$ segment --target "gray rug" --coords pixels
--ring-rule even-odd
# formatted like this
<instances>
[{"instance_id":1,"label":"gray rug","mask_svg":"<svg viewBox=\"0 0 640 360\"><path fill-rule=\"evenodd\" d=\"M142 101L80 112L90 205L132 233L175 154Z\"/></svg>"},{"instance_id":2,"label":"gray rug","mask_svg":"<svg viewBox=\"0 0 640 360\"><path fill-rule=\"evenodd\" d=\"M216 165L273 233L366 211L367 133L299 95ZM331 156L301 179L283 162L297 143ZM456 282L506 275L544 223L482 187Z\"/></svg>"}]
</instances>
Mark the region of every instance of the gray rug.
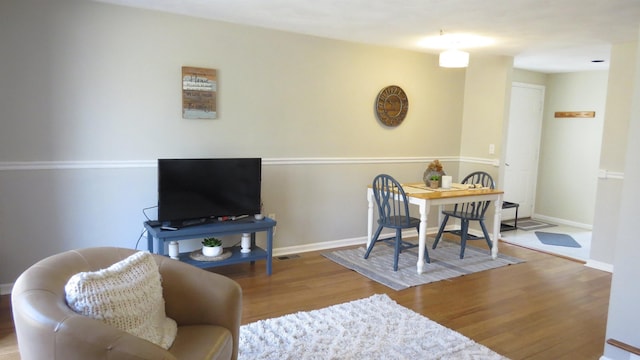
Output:
<instances>
[{"instance_id":1,"label":"gray rug","mask_svg":"<svg viewBox=\"0 0 640 360\"><path fill-rule=\"evenodd\" d=\"M543 232L541 231L536 231L535 233L539 240L544 244L548 245L569 247L576 248L581 248L580 244L568 234Z\"/></svg>"},{"instance_id":2,"label":"gray rug","mask_svg":"<svg viewBox=\"0 0 640 360\"><path fill-rule=\"evenodd\" d=\"M517 229L522 230L528 231L532 230L552 227L557 225L546 223L541 221L528 219L523 219L525 220L518 220Z\"/></svg>"},{"instance_id":3,"label":"gray rug","mask_svg":"<svg viewBox=\"0 0 640 360\"><path fill-rule=\"evenodd\" d=\"M418 275L416 267L418 248L413 248L402 252L399 257L398 272L393 272L394 249L385 243L379 243L375 245L368 259L364 259L365 247L333 251L322 255L337 263L355 271L373 280L398 291L411 287L482 271L522 262L523 260L501 254L494 261L487 249L481 249L467 244L464 259L459 259L460 246L457 242L441 241L435 250L431 249L434 240L430 237L427 242L431 263L425 264L424 273Z\"/></svg>"},{"instance_id":4,"label":"gray rug","mask_svg":"<svg viewBox=\"0 0 640 360\"><path fill-rule=\"evenodd\" d=\"M386 359L463 360L509 360L503 356L455 331L441 325L409 309L398 304L386 295L378 294L367 298L306 312L300 312L276 318L259 321L241 326L239 344L239 360L315 360L326 359L333 360L354 359L371 360Z\"/></svg>"}]
</instances>

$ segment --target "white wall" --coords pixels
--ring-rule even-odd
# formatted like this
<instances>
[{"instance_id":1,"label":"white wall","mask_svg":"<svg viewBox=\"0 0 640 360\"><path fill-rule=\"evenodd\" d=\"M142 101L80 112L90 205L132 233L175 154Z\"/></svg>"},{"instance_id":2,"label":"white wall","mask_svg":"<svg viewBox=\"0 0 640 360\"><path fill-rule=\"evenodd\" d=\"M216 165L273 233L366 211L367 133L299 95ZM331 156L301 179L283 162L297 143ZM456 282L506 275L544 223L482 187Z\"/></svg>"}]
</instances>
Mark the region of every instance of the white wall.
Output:
<instances>
[{"instance_id":1,"label":"white wall","mask_svg":"<svg viewBox=\"0 0 640 360\"><path fill-rule=\"evenodd\" d=\"M72 248L107 245L135 247L145 219L142 209L156 204L156 159L163 157L212 157L257 156L264 158L263 189L265 212L277 214L278 226L274 246L284 251L303 250L337 242L363 242L366 235L366 186L376 173L389 172L403 182L419 181L429 160L440 157L449 173L457 176L465 83L465 69L439 69L435 55L337 41L79 0L11 0L0 2L0 166L0 284L11 284L21 271L43 257ZM200 66L219 70L219 115L217 120L186 120L181 118L181 66ZM388 128L379 123L374 116L374 100L381 88L393 84L401 86L409 96L409 113L400 127ZM462 161L481 167L490 164L492 160L470 151ZM501 59L498 66L510 69L510 65Z\"/></svg>"}]
</instances>

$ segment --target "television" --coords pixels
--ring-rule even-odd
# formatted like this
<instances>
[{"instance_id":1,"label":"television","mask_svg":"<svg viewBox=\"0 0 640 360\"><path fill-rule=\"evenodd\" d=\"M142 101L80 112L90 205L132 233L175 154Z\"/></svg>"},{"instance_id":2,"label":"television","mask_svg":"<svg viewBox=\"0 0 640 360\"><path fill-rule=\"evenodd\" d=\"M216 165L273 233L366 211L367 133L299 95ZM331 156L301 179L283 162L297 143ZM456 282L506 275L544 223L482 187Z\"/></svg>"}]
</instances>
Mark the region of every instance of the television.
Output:
<instances>
[{"instance_id":1,"label":"television","mask_svg":"<svg viewBox=\"0 0 640 360\"><path fill-rule=\"evenodd\" d=\"M253 215L261 213L261 158L205 158L203 159L158 159L158 221L164 225L169 224L177 227L206 222L221 217L235 217L245 215Z\"/></svg>"}]
</instances>

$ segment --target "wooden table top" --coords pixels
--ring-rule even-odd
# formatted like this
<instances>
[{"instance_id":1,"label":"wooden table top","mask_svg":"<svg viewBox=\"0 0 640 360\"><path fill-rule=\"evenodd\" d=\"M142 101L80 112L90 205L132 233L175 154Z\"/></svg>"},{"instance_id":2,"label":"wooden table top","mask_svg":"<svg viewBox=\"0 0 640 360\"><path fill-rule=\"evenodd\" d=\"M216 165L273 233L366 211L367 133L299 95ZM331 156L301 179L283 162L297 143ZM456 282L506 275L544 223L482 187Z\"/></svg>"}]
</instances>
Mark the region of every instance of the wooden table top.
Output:
<instances>
[{"instance_id":1,"label":"wooden table top","mask_svg":"<svg viewBox=\"0 0 640 360\"><path fill-rule=\"evenodd\" d=\"M482 195L492 195L503 194L504 190L485 188L475 188L471 189L457 188L456 187L461 187L461 184L452 184L452 189L433 189L428 187L423 183L406 183L401 185L408 196L423 199L434 199L449 198ZM369 189L373 186L369 185Z\"/></svg>"}]
</instances>

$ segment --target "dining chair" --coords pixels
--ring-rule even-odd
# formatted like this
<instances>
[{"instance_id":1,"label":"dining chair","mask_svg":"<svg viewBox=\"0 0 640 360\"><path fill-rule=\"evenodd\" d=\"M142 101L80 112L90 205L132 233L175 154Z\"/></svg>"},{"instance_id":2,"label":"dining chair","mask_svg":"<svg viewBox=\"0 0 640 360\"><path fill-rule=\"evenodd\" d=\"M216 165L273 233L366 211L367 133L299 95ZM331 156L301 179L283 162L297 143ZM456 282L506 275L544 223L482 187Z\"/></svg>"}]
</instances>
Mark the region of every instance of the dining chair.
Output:
<instances>
[{"instance_id":1,"label":"dining chair","mask_svg":"<svg viewBox=\"0 0 640 360\"><path fill-rule=\"evenodd\" d=\"M397 271L399 255L402 251L419 246L417 244L406 242L402 240L402 229L411 228L415 228L419 231L420 219L409 216L409 208L406 194L402 186L392 177L386 174L380 174L375 177L372 184L372 188L378 211L378 227L363 257L367 260L376 242L384 241L388 243L394 241L394 271ZM390 238L378 239L383 228L390 228L395 229L395 236ZM427 262L430 262L427 249L425 247L425 258Z\"/></svg>"},{"instance_id":2,"label":"dining chair","mask_svg":"<svg viewBox=\"0 0 640 360\"><path fill-rule=\"evenodd\" d=\"M467 234L470 221L478 221L482 230L486 242L490 250L493 246L485 224L485 213L491 201L479 201L477 202L471 202L455 204L452 210L442 210L444 218L437 234L432 248L435 249L443 233L449 217L459 218L461 222L461 229L449 232L460 236L461 244L460 259L463 259L467 240L477 240L483 238ZM479 183L481 187L495 189L495 184L491 176L487 172L477 171L468 175L462 180L462 184L468 184L478 186Z\"/></svg>"}]
</instances>

